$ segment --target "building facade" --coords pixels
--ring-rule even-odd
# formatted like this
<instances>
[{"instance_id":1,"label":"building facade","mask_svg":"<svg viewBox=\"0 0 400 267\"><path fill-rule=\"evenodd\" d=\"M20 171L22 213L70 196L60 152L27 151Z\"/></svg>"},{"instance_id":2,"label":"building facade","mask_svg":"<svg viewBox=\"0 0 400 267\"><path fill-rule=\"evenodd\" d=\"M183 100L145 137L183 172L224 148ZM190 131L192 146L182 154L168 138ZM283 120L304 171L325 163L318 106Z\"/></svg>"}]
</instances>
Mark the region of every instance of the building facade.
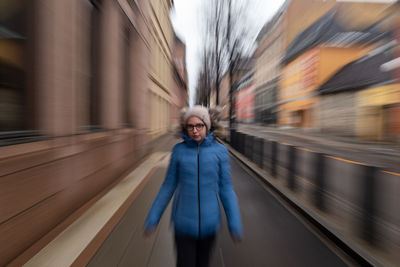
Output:
<instances>
[{"instance_id":1,"label":"building facade","mask_svg":"<svg viewBox=\"0 0 400 267\"><path fill-rule=\"evenodd\" d=\"M260 32L257 38L257 48L254 54L255 61L254 76L255 92L256 96L255 105L255 121L266 124L278 124L278 108L279 86L281 79L282 68L281 62L284 52L296 35L309 26L335 5L336 1L332 0L325 1L305 0L293 0L286 1L273 17L268 21Z\"/></svg>"},{"instance_id":2,"label":"building facade","mask_svg":"<svg viewBox=\"0 0 400 267\"><path fill-rule=\"evenodd\" d=\"M0 265L4 266L26 255L32 246L41 247L50 235L63 229L55 228L122 177L148 152L149 142L166 131L170 124L171 87L173 82L171 56L173 37L169 14L171 1L92 0L82 1L39 1L16 0L3 2L0 18L0 111L0 176L0 243L7 246L0 246Z\"/></svg>"},{"instance_id":3,"label":"building facade","mask_svg":"<svg viewBox=\"0 0 400 267\"><path fill-rule=\"evenodd\" d=\"M149 134L152 139L156 138L166 133L170 129L170 125L172 98L171 98L173 83L173 58L172 58L174 39L173 34L172 25L169 19L169 11L172 4L171 0L166 1L154 0L150 1L149 21L150 43L151 52L150 57L150 65L149 76L150 80L149 87L149 105L148 109L149 117Z\"/></svg>"},{"instance_id":4,"label":"building facade","mask_svg":"<svg viewBox=\"0 0 400 267\"><path fill-rule=\"evenodd\" d=\"M344 3L336 5L325 14L297 35L286 49L282 62L282 72L278 96L278 124L297 127L321 129L320 99L316 89L341 68L347 64L363 56L377 46L383 39L386 33L367 26L373 25L383 16L383 12L388 6L387 4ZM367 15L360 18L361 13Z\"/></svg>"},{"instance_id":5,"label":"building facade","mask_svg":"<svg viewBox=\"0 0 400 267\"><path fill-rule=\"evenodd\" d=\"M253 74L254 73L250 72L242 78L238 85L235 96L235 114L237 122L246 123L251 123L255 122L255 87L253 81Z\"/></svg>"},{"instance_id":6,"label":"building facade","mask_svg":"<svg viewBox=\"0 0 400 267\"><path fill-rule=\"evenodd\" d=\"M278 84L280 77L280 62L283 52L283 41L284 35L283 12L286 6L284 5L271 20L264 26L257 39L258 46L254 54L255 65L254 70L254 78L255 92L256 96L254 109L255 113L255 121L267 124L275 124L277 120L277 111L276 107L277 99Z\"/></svg>"},{"instance_id":7,"label":"building facade","mask_svg":"<svg viewBox=\"0 0 400 267\"><path fill-rule=\"evenodd\" d=\"M337 9L340 17L339 19L347 24L349 28L359 30L372 24L379 19L383 10L388 7L388 4L374 3L361 3L345 2L339 3L334 0L292 0L285 2L275 15L261 30L257 39L257 48L254 55L256 63L254 70L254 81L256 89L256 100L255 105L256 121L268 124L273 124L278 123L278 116L280 116L282 96L281 97L282 69L287 64L282 64L282 60L287 50L294 41L299 41L299 35L332 9ZM293 113L293 120L297 121L299 116L310 116L308 115L303 115L301 110ZM298 125L295 121L293 124Z\"/></svg>"},{"instance_id":8,"label":"building facade","mask_svg":"<svg viewBox=\"0 0 400 267\"><path fill-rule=\"evenodd\" d=\"M230 99L229 93L230 89L229 80L229 72L226 72L223 76L220 84L219 95L219 106L221 110L220 116L220 120L227 121L229 120Z\"/></svg>"},{"instance_id":9,"label":"building facade","mask_svg":"<svg viewBox=\"0 0 400 267\"><path fill-rule=\"evenodd\" d=\"M188 77L186 65L186 47L184 43L175 35L174 36L173 60L174 64L174 84L172 94L172 101L171 110L172 108L171 117L171 123L172 127L177 127L180 123L180 110L188 105Z\"/></svg>"}]
</instances>

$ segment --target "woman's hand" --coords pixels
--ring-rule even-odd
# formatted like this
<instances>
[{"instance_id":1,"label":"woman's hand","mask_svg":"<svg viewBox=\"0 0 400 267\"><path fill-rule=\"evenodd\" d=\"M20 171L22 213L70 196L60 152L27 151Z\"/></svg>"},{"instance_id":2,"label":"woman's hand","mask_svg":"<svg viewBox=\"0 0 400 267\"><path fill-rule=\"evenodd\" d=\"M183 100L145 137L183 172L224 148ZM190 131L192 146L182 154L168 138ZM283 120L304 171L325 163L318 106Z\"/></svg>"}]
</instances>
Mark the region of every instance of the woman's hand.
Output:
<instances>
[{"instance_id":1,"label":"woman's hand","mask_svg":"<svg viewBox=\"0 0 400 267\"><path fill-rule=\"evenodd\" d=\"M242 241L242 237L239 235L235 234L231 232L230 233L231 239L232 239L234 243L238 243Z\"/></svg>"},{"instance_id":2,"label":"woman's hand","mask_svg":"<svg viewBox=\"0 0 400 267\"><path fill-rule=\"evenodd\" d=\"M156 229L156 227L154 226L152 227L146 228L144 231L144 235L146 239L150 239L151 237L154 233Z\"/></svg>"}]
</instances>

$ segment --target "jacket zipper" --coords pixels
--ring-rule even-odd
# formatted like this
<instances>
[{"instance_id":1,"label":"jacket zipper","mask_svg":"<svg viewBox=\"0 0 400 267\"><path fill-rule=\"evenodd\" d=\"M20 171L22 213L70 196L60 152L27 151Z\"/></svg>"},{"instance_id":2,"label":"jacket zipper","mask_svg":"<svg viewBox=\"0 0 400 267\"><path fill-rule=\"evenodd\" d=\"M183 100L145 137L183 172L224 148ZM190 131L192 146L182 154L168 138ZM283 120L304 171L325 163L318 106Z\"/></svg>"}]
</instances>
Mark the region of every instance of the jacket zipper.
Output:
<instances>
[{"instance_id":1,"label":"jacket zipper","mask_svg":"<svg viewBox=\"0 0 400 267\"><path fill-rule=\"evenodd\" d=\"M199 239L201 236L201 229L200 225L201 221L200 204L200 174L199 157L199 145L198 143L197 150L197 155L198 171L198 212L199 218L198 225Z\"/></svg>"}]
</instances>

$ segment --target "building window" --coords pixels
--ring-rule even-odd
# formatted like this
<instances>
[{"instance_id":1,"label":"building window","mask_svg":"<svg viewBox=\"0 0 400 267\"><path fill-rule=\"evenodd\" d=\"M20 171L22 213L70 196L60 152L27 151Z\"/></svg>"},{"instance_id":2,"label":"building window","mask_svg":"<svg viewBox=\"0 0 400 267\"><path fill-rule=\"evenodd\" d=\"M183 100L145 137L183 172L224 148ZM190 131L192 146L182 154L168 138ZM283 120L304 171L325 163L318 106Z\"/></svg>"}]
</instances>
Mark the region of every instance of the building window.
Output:
<instances>
[{"instance_id":1,"label":"building window","mask_svg":"<svg viewBox=\"0 0 400 267\"><path fill-rule=\"evenodd\" d=\"M89 122L89 129L93 131L101 129L100 124L100 102L101 98L100 91L100 75L101 53L101 37L100 39L101 31L101 0L89 0L91 10L90 14L91 18L90 25L90 81L89 100L90 106L89 113L90 111Z\"/></svg>"},{"instance_id":2,"label":"building window","mask_svg":"<svg viewBox=\"0 0 400 267\"><path fill-rule=\"evenodd\" d=\"M36 134L33 130L34 129L33 100L34 95L32 91L32 62L33 54L31 51L33 48L32 35L33 21L33 1L23 0L1 0L0 3L0 145L5 145L31 141Z\"/></svg>"},{"instance_id":3,"label":"building window","mask_svg":"<svg viewBox=\"0 0 400 267\"><path fill-rule=\"evenodd\" d=\"M130 38L131 31L130 33L130 28L126 25L123 32L123 41L122 43L123 47L121 55L122 57L122 91L123 89L122 96L122 111L123 127L131 127L130 118L130 109L129 111L130 103L130 72L131 68L130 59L131 55L130 50L131 36Z\"/></svg>"}]
</instances>

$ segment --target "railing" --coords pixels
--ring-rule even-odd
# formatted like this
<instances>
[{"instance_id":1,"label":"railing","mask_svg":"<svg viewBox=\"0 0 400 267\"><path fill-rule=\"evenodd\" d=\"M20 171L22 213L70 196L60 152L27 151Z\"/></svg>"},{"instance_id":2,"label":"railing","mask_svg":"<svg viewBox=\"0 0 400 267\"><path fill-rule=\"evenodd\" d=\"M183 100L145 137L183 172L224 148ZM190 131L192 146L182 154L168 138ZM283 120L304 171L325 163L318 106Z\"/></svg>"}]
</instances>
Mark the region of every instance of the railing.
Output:
<instances>
[{"instance_id":1,"label":"railing","mask_svg":"<svg viewBox=\"0 0 400 267\"><path fill-rule=\"evenodd\" d=\"M253 136L247 133L230 130L230 146L271 176L274 181L278 181L297 197L304 199L323 214L333 214L338 218L342 218L350 232L355 233L357 237L362 239L372 246L377 245L387 247L387 243L396 244L399 239L399 229L400 214L398 210L399 178L400 174L386 171L378 167L351 161L311 150L301 147Z\"/></svg>"}]
</instances>

